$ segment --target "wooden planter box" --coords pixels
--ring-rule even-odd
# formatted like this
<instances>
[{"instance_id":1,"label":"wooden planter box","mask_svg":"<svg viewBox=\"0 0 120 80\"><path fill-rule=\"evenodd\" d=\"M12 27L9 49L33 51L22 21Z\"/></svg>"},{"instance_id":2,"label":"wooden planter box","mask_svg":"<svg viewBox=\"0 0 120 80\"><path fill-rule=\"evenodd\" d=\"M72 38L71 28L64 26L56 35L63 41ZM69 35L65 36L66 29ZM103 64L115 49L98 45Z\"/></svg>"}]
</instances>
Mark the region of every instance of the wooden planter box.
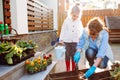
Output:
<instances>
[{"instance_id":1,"label":"wooden planter box","mask_svg":"<svg viewBox=\"0 0 120 80\"><path fill-rule=\"evenodd\" d=\"M76 72L76 71L65 72L59 73L49 74L49 80L83 80L85 79L80 79L79 77L79 73L83 72L84 73L88 70L86 69L82 69L84 70L80 70ZM114 80L110 75L109 71L102 71L104 72L95 73L87 80Z\"/></svg>"}]
</instances>

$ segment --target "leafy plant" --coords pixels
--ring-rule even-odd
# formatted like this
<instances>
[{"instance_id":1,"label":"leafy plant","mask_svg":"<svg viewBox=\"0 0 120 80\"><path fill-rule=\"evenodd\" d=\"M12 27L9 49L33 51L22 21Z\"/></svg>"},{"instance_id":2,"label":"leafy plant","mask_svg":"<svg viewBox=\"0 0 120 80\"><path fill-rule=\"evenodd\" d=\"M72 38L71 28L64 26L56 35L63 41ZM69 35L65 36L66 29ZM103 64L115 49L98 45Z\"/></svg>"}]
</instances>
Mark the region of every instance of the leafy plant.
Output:
<instances>
[{"instance_id":1,"label":"leafy plant","mask_svg":"<svg viewBox=\"0 0 120 80\"><path fill-rule=\"evenodd\" d=\"M0 45L0 54L7 53L9 52L12 46L9 42L2 42Z\"/></svg>"},{"instance_id":2,"label":"leafy plant","mask_svg":"<svg viewBox=\"0 0 120 80\"><path fill-rule=\"evenodd\" d=\"M14 45L13 46L12 45L9 53L6 53L5 58L6 59L8 64L13 64L13 59L11 58L15 55L19 57L20 59L22 56L23 49L18 46Z\"/></svg>"},{"instance_id":3,"label":"leafy plant","mask_svg":"<svg viewBox=\"0 0 120 80\"><path fill-rule=\"evenodd\" d=\"M31 40L27 41L29 42L21 40L17 42L16 45L26 49L29 48L33 48L34 50L37 46L36 43Z\"/></svg>"},{"instance_id":4,"label":"leafy plant","mask_svg":"<svg viewBox=\"0 0 120 80\"><path fill-rule=\"evenodd\" d=\"M110 71L111 76L115 78L115 80L120 80L120 64L118 63L114 63L112 67L113 69L113 71Z\"/></svg>"},{"instance_id":5,"label":"leafy plant","mask_svg":"<svg viewBox=\"0 0 120 80\"><path fill-rule=\"evenodd\" d=\"M2 60L3 59L5 59L8 64L14 64L14 61L19 61L17 59L21 60L23 58L21 57L25 57L30 54L26 54L28 53L32 54L31 53L33 54L35 51L33 50L37 47L36 46L35 42L31 41L31 40L27 42L22 40L21 40L19 41L15 44L11 44L10 42L2 42L0 45L0 53L1 55L0 56L2 56L2 59L1 60L4 64L4 60ZM16 57L18 58L13 58ZM29 52L26 52L27 51ZM14 60L15 59L17 60Z\"/></svg>"}]
</instances>

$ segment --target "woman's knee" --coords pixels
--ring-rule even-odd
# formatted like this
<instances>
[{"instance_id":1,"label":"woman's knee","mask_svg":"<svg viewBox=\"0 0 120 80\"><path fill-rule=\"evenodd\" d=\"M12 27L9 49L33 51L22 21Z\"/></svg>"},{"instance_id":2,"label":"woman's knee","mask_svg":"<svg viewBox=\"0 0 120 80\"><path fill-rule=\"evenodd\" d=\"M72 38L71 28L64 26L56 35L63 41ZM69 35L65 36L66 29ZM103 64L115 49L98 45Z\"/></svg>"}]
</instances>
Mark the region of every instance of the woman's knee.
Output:
<instances>
[{"instance_id":1,"label":"woman's knee","mask_svg":"<svg viewBox=\"0 0 120 80\"><path fill-rule=\"evenodd\" d=\"M95 58L97 53L97 51L96 50L92 48L88 48L85 53L87 58Z\"/></svg>"},{"instance_id":2,"label":"woman's knee","mask_svg":"<svg viewBox=\"0 0 120 80\"><path fill-rule=\"evenodd\" d=\"M107 64L104 64L102 61L101 64L97 67L102 68L106 68L107 66Z\"/></svg>"},{"instance_id":3,"label":"woman's knee","mask_svg":"<svg viewBox=\"0 0 120 80\"><path fill-rule=\"evenodd\" d=\"M109 61L108 57L105 56L102 61L100 65L98 66L101 68L105 68L109 65L107 65L108 63L108 59Z\"/></svg>"}]
</instances>

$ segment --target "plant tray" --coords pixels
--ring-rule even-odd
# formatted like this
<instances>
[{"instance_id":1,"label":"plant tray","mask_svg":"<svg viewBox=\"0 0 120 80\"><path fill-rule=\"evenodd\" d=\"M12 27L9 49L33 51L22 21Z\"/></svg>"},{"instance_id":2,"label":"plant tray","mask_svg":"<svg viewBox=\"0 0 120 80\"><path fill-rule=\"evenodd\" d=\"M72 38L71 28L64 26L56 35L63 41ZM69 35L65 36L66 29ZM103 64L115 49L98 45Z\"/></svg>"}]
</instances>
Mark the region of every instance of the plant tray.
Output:
<instances>
[{"instance_id":1,"label":"plant tray","mask_svg":"<svg viewBox=\"0 0 120 80\"><path fill-rule=\"evenodd\" d=\"M65 72L57 73L49 74L49 80L83 80L85 79L80 79L80 76L79 75L81 72L84 73L88 70L86 69L82 69L84 70L75 71ZM102 71L104 72L95 73L87 80L114 80L111 76L110 78L110 74L109 71Z\"/></svg>"},{"instance_id":2,"label":"plant tray","mask_svg":"<svg viewBox=\"0 0 120 80\"><path fill-rule=\"evenodd\" d=\"M15 44L18 40L21 40L18 38L14 38L10 39L0 39L1 42L11 42Z\"/></svg>"},{"instance_id":3,"label":"plant tray","mask_svg":"<svg viewBox=\"0 0 120 80\"><path fill-rule=\"evenodd\" d=\"M0 65L15 65L29 58L34 56L34 53L30 54L26 55L28 56L23 57L20 59L19 57L15 56L13 56L12 60L13 58L13 64L8 64L6 60L4 59L5 55L1 54L0 55Z\"/></svg>"},{"instance_id":4,"label":"plant tray","mask_svg":"<svg viewBox=\"0 0 120 80\"><path fill-rule=\"evenodd\" d=\"M48 68L46 67L48 66L44 67L44 69L37 71L32 72L27 70L28 75L29 74L33 74L44 71Z\"/></svg>"}]
</instances>

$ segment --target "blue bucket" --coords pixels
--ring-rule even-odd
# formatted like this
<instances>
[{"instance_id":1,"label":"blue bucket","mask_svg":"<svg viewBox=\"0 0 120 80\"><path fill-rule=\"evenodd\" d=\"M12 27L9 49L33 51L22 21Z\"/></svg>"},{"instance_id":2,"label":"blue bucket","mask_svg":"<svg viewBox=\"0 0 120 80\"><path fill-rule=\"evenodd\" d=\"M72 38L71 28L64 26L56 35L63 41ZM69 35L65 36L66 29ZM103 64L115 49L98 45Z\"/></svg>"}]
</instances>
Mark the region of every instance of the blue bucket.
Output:
<instances>
[{"instance_id":1,"label":"blue bucket","mask_svg":"<svg viewBox=\"0 0 120 80\"><path fill-rule=\"evenodd\" d=\"M65 57L65 50L66 52L65 46L58 46L56 47L55 48L55 55L58 60L66 58Z\"/></svg>"}]
</instances>

